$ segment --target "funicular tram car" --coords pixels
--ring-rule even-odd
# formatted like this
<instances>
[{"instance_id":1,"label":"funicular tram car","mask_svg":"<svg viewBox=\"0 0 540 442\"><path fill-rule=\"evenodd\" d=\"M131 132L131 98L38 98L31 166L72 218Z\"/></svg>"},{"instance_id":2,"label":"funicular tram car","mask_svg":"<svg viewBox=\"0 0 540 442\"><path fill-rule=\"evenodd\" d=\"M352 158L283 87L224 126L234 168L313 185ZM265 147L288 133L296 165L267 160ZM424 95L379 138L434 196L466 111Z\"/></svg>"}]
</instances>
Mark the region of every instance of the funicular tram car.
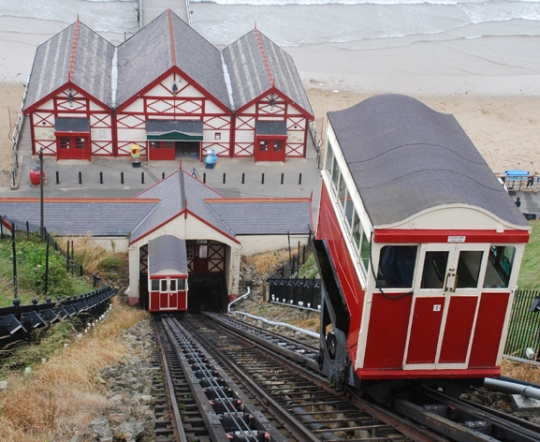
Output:
<instances>
[{"instance_id":1,"label":"funicular tram car","mask_svg":"<svg viewBox=\"0 0 540 442\"><path fill-rule=\"evenodd\" d=\"M185 241L170 235L163 235L148 242L148 263L149 311L154 312L163 312L186 311L188 308L188 267Z\"/></svg>"},{"instance_id":2,"label":"funicular tram car","mask_svg":"<svg viewBox=\"0 0 540 442\"><path fill-rule=\"evenodd\" d=\"M415 385L419 382L444 388L448 393L458 393L463 383L500 375L500 367L512 302L523 252L530 235L530 226L453 116L436 112L415 99L399 95L383 95L370 98L346 110L328 113L327 145L316 238L314 245L323 282L320 365L334 386L339 389L348 384L371 393L381 401L391 388Z\"/></svg>"}]
</instances>

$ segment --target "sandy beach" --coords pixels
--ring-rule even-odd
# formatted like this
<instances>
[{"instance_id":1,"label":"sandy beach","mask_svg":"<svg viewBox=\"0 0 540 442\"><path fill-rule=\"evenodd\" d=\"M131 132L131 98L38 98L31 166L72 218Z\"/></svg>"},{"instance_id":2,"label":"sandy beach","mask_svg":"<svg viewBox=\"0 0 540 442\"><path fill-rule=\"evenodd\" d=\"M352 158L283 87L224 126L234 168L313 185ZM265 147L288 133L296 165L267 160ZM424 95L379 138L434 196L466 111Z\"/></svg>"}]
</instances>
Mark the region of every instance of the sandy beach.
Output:
<instances>
[{"instance_id":1,"label":"sandy beach","mask_svg":"<svg viewBox=\"0 0 540 442\"><path fill-rule=\"evenodd\" d=\"M294 59L306 89L315 114L317 131L323 132L326 112L347 108L373 95L385 93L400 93L413 96L435 110L454 115L495 173L517 168L540 172L540 79L540 35L498 37L491 39L460 39L450 42L421 42L393 48L355 48L342 44L329 43L311 44L284 48ZM17 28L33 27L38 33L23 34L10 27L4 27L0 34L0 176L5 179L10 176L12 165L12 151L11 132L21 105L25 83L30 72L36 47L62 29L65 25L52 21L39 21L38 27L34 18L17 18ZM115 44L119 44L120 36L102 34ZM0 24L5 22L6 18L0 17Z\"/></svg>"}]
</instances>

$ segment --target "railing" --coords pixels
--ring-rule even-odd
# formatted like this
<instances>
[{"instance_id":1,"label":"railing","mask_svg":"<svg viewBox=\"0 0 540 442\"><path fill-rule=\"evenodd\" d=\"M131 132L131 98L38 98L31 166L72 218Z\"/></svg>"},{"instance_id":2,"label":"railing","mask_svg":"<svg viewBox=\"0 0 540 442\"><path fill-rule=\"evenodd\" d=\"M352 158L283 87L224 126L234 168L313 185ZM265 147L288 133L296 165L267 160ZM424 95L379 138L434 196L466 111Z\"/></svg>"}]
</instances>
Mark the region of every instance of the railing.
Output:
<instances>
[{"instance_id":1,"label":"railing","mask_svg":"<svg viewBox=\"0 0 540 442\"><path fill-rule=\"evenodd\" d=\"M18 115L17 120L14 127L11 138L13 143L13 166L11 180L11 189L13 190L18 188L19 174L19 169L18 146L21 132L23 127L24 121L24 117L23 110L26 97L28 89L28 85L30 80L30 75L26 84L24 94L21 102L21 106Z\"/></svg>"},{"instance_id":2,"label":"railing","mask_svg":"<svg viewBox=\"0 0 540 442\"><path fill-rule=\"evenodd\" d=\"M191 28L192 26L192 13L190 8L190 4L189 0L185 0L186 6L186 11L188 23Z\"/></svg>"},{"instance_id":3,"label":"railing","mask_svg":"<svg viewBox=\"0 0 540 442\"><path fill-rule=\"evenodd\" d=\"M538 359L540 350L540 311L529 311L536 298L540 296L540 291L530 290L517 290L514 297L509 325L508 334L505 347L504 354L521 358L529 358ZM533 355L527 355L527 349L532 349Z\"/></svg>"},{"instance_id":4,"label":"railing","mask_svg":"<svg viewBox=\"0 0 540 442\"><path fill-rule=\"evenodd\" d=\"M73 245L71 248L71 255L69 252L69 241L68 244L68 250L64 251L58 244L54 238L47 232L46 228L44 228L43 241L49 241L49 246L66 258L66 271L71 273L72 276L86 277L91 280L94 288L99 287L103 287L104 285L100 277L89 272L80 264L75 261L73 255ZM12 230L15 234L15 237L25 236L28 238L31 234L39 236L41 228L30 223L28 221L24 222L16 220L12 220L8 218L0 216L0 240L12 235ZM6 225L10 225L9 229Z\"/></svg>"},{"instance_id":5,"label":"railing","mask_svg":"<svg viewBox=\"0 0 540 442\"><path fill-rule=\"evenodd\" d=\"M320 146L322 145L322 140L315 126L315 122L310 122L308 126L309 128L309 132L316 150L317 158L317 168L321 170L322 164L322 158Z\"/></svg>"},{"instance_id":6,"label":"railing","mask_svg":"<svg viewBox=\"0 0 540 442\"><path fill-rule=\"evenodd\" d=\"M269 301L273 303L286 305L298 308L320 311L321 297L321 280L312 278L292 279L269 278L267 281L270 292Z\"/></svg>"}]
</instances>

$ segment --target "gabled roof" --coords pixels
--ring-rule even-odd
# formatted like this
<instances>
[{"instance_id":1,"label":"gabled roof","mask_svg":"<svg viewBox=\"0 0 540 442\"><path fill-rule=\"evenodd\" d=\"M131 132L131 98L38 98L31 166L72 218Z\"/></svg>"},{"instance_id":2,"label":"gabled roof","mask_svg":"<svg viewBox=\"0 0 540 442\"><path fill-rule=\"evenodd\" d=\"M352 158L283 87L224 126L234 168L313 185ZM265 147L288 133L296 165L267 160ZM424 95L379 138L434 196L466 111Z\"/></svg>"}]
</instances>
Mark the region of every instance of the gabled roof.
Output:
<instances>
[{"instance_id":1,"label":"gabled roof","mask_svg":"<svg viewBox=\"0 0 540 442\"><path fill-rule=\"evenodd\" d=\"M205 201L209 208L238 235L257 235L308 234L313 230L311 215L311 202L309 198L262 199L229 199L209 200Z\"/></svg>"},{"instance_id":2,"label":"gabled roof","mask_svg":"<svg viewBox=\"0 0 540 442\"><path fill-rule=\"evenodd\" d=\"M234 233L204 204L204 198L223 198L220 194L199 181L186 172L180 169L140 194L136 198L156 198L162 200L155 208L136 228L132 233L130 241L133 243L165 223L187 210L229 236L234 237Z\"/></svg>"},{"instance_id":3,"label":"gabled roof","mask_svg":"<svg viewBox=\"0 0 540 442\"><path fill-rule=\"evenodd\" d=\"M92 97L107 106L112 106L112 65L115 49L113 45L78 20L74 23L38 47L32 69L25 102L25 111L61 87L74 85L85 91Z\"/></svg>"},{"instance_id":4,"label":"gabled roof","mask_svg":"<svg viewBox=\"0 0 540 442\"><path fill-rule=\"evenodd\" d=\"M364 205L374 227L389 225L405 220L422 211L442 206L454 205L479 207L514 225L524 227L529 225L453 115L436 112L414 98L401 95L383 95L370 98L348 109L328 113L328 118L357 187Z\"/></svg>"},{"instance_id":5,"label":"gabled roof","mask_svg":"<svg viewBox=\"0 0 540 442\"><path fill-rule=\"evenodd\" d=\"M313 112L292 57L274 43L267 37L255 28L223 50L223 56L227 69L231 85L235 110L239 109L264 94L277 90L297 104L300 108L312 116Z\"/></svg>"},{"instance_id":6,"label":"gabled roof","mask_svg":"<svg viewBox=\"0 0 540 442\"><path fill-rule=\"evenodd\" d=\"M132 232L139 222L143 218L158 204L159 200L138 199L50 199L46 198L44 202L44 224L48 231L63 236L76 236L89 234L93 236L125 236ZM0 202L0 215L5 219L12 221L28 222L39 227L41 222L40 215L40 198L2 198Z\"/></svg>"},{"instance_id":7,"label":"gabled roof","mask_svg":"<svg viewBox=\"0 0 540 442\"><path fill-rule=\"evenodd\" d=\"M118 81L116 98L117 108L134 97L162 76L175 69L188 76L227 108L230 108L229 96L223 73L223 66L220 51L205 39L180 18L168 9L133 36L118 47Z\"/></svg>"}]
</instances>

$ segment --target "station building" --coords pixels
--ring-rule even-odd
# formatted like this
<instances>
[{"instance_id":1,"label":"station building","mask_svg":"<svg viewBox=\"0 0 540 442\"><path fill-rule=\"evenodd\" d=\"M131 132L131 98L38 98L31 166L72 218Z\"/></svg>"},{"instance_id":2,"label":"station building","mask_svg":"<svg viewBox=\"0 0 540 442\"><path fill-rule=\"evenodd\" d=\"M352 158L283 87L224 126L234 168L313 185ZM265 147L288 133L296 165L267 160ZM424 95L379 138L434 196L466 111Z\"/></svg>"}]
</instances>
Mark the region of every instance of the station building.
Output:
<instances>
[{"instance_id":1,"label":"station building","mask_svg":"<svg viewBox=\"0 0 540 442\"><path fill-rule=\"evenodd\" d=\"M174 238L185 243L184 253L189 283L189 309L224 310L230 298L239 294L241 256L254 254L288 247L291 240L305 244L311 239L313 226L311 198L226 198L184 170L180 169L132 198L44 198L44 217L46 230L61 237L85 237L105 248L113 248L117 252L129 252L129 278L128 301L133 305L148 306L149 255L149 243ZM14 220L40 226L40 198L0 198L0 215L6 229Z\"/></svg>"},{"instance_id":2,"label":"station building","mask_svg":"<svg viewBox=\"0 0 540 442\"><path fill-rule=\"evenodd\" d=\"M171 11L167 10L133 36L118 46L112 44L78 20L37 48L23 108L31 126L32 151L35 156L42 149L44 154L59 159L91 159L95 156L130 156L132 145L138 145L144 158L149 161L177 159L187 155L202 158L208 148L212 148L218 157L251 157L256 161L285 161L290 158L305 158L309 121L313 120L313 112L292 58L256 28L221 51L211 44Z\"/></svg>"}]
</instances>

